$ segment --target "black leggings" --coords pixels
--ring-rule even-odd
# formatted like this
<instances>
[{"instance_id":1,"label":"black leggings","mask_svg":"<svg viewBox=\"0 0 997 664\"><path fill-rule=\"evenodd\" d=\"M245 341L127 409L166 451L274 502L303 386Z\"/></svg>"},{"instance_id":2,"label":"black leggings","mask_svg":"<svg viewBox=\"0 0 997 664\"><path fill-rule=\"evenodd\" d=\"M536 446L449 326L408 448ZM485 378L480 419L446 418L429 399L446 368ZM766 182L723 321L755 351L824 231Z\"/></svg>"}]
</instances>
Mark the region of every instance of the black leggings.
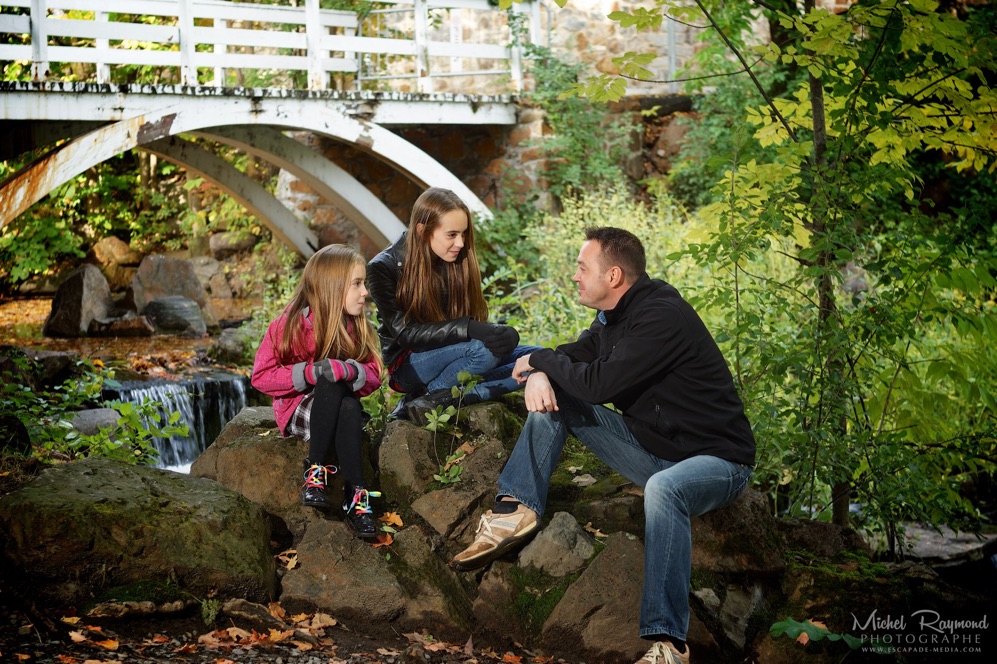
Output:
<instances>
[{"instance_id":1,"label":"black leggings","mask_svg":"<svg viewBox=\"0 0 997 664\"><path fill-rule=\"evenodd\" d=\"M333 382L321 376L315 387L310 416L309 458L312 464L329 465L333 440L339 469L345 481L352 486L364 486L361 457L362 406L348 384L341 381Z\"/></svg>"}]
</instances>

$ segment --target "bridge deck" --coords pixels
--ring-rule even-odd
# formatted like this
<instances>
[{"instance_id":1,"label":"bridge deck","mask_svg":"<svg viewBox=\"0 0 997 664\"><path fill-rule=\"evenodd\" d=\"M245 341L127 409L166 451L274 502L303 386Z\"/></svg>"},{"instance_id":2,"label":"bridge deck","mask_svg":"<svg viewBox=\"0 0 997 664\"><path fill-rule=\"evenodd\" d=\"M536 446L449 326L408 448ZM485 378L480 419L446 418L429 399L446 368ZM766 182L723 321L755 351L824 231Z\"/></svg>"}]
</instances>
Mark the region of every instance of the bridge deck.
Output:
<instances>
[{"instance_id":1,"label":"bridge deck","mask_svg":"<svg viewBox=\"0 0 997 664\"><path fill-rule=\"evenodd\" d=\"M333 108L358 120L384 125L407 125L426 124L511 125L516 123L516 99L510 95L484 96L449 94L244 88L221 88L204 86L152 85L121 85L56 82L0 82L0 120L117 121L161 110L180 103L194 113L224 114L231 105L249 100L261 107L293 107L298 110Z\"/></svg>"}]
</instances>

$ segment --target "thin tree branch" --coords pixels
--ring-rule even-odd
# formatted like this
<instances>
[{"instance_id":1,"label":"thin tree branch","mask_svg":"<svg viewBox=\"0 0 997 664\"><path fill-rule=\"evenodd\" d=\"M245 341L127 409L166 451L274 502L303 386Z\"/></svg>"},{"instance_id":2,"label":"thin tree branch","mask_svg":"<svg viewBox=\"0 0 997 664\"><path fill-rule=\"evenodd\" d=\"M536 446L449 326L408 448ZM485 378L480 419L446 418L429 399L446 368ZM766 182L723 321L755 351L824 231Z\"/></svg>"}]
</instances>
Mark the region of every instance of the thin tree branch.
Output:
<instances>
[{"instance_id":1,"label":"thin tree branch","mask_svg":"<svg viewBox=\"0 0 997 664\"><path fill-rule=\"evenodd\" d=\"M799 141L795 132L780 112L775 105L773 100L768 94L740 52L720 27L706 8L701 0L695 0L696 4L701 10L724 42L737 58L747 72L755 86L769 107L772 113L780 122L786 130L793 142L798 143Z\"/></svg>"},{"instance_id":2,"label":"thin tree branch","mask_svg":"<svg viewBox=\"0 0 997 664\"><path fill-rule=\"evenodd\" d=\"M691 28L698 29L708 29L713 26L707 25L698 25L689 23L676 18L666 14L662 16L671 21Z\"/></svg>"},{"instance_id":3,"label":"thin tree branch","mask_svg":"<svg viewBox=\"0 0 997 664\"><path fill-rule=\"evenodd\" d=\"M637 82L652 83L659 83L657 84L688 82L728 76L732 76L745 73L751 73L747 67L736 71L678 79L668 79L664 80L648 79L641 79L636 77L620 74L620 77ZM753 67L762 61L765 57L761 57L754 62L748 67Z\"/></svg>"}]
</instances>

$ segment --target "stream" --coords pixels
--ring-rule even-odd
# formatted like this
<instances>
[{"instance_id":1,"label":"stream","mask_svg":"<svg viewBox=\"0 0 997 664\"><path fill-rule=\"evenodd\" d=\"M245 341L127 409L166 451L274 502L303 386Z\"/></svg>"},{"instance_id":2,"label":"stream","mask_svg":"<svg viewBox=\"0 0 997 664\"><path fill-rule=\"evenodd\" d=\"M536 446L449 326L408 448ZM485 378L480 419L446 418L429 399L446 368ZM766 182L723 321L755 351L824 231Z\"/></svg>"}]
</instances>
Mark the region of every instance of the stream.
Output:
<instances>
[{"instance_id":1,"label":"stream","mask_svg":"<svg viewBox=\"0 0 997 664\"><path fill-rule=\"evenodd\" d=\"M68 339L43 337L40 330L51 307L50 296L0 300L0 344L57 351L74 351L87 358L100 361L114 370L120 386L103 388L102 395L105 401L118 400L137 403L145 399L159 402L161 422L165 422L172 412L181 412L181 422L188 424L189 435L156 440L158 467L188 473L191 463L212 443L227 422L246 406L265 405L270 401L251 387L247 372L226 370L220 367L183 367L173 370L164 370L149 358L201 357L214 343L214 337L192 338L164 335L148 337L85 337ZM248 300L213 300L212 305L220 319L243 317L257 302Z\"/></svg>"}]
</instances>

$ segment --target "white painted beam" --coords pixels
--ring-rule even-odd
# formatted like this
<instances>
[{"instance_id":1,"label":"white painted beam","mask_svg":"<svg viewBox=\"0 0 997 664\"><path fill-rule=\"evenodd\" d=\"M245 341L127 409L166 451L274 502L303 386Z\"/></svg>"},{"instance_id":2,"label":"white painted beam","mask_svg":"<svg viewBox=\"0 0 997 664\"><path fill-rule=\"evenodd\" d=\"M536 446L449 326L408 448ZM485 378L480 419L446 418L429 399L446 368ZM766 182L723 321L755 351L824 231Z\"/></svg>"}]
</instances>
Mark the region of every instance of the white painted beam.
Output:
<instances>
[{"instance_id":1,"label":"white painted beam","mask_svg":"<svg viewBox=\"0 0 997 664\"><path fill-rule=\"evenodd\" d=\"M373 242L381 247L387 246L401 235L406 227L386 205L350 174L331 161L299 142L269 127L210 127L193 134L221 142L264 159L293 174L334 205Z\"/></svg>"},{"instance_id":2,"label":"white painted beam","mask_svg":"<svg viewBox=\"0 0 997 664\"><path fill-rule=\"evenodd\" d=\"M514 125L517 121L517 106L513 97L442 94L415 94L360 91L310 91L217 88L205 86L185 89L180 86L147 85L117 86L77 83L0 82L0 119L43 120L118 120L155 112L168 106L187 105L192 113L210 115L223 110L231 99L251 100L261 108L276 107L289 109L289 113L297 116L330 108L343 115L382 125L407 126L429 124L465 125Z\"/></svg>"},{"instance_id":3,"label":"white painted beam","mask_svg":"<svg viewBox=\"0 0 997 664\"><path fill-rule=\"evenodd\" d=\"M261 185L223 159L195 144L177 137L161 138L145 144L141 148L174 163L200 176L225 191L269 228L274 236L307 258L318 248L318 240L313 232Z\"/></svg>"}]
</instances>

